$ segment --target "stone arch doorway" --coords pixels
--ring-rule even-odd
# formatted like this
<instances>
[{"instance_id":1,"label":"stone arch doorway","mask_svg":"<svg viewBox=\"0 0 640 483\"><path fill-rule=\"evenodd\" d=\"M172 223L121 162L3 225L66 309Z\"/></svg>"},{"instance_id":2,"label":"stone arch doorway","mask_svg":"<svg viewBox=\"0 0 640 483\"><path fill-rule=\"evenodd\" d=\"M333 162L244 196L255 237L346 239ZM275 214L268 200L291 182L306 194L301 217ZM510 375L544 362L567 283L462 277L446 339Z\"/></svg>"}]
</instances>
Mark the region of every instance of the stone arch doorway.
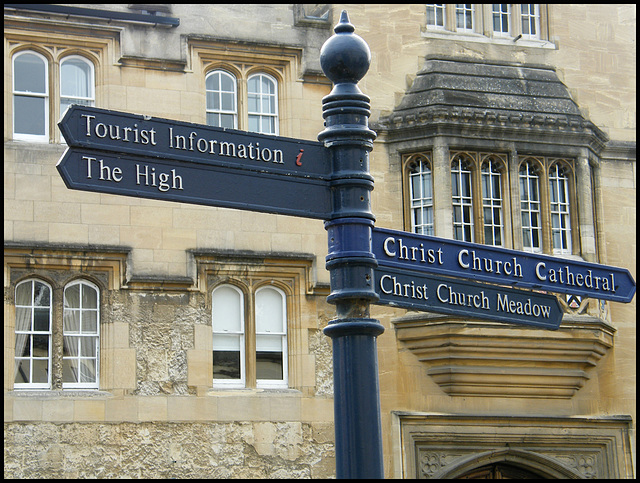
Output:
<instances>
[{"instance_id":1,"label":"stone arch doorway","mask_svg":"<svg viewBox=\"0 0 640 483\"><path fill-rule=\"evenodd\" d=\"M510 448L503 448L473 455L455 462L438 474L434 474L432 478L455 479L567 479L580 478L579 474L553 460L538 453Z\"/></svg>"},{"instance_id":2,"label":"stone arch doorway","mask_svg":"<svg viewBox=\"0 0 640 483\"><path fill-rule=\"evenodd\" d=\"M459 479L542 479L546 477L532 471L514 465L502 463L496 463L471 470L464 474L457 477Z\"/></svg>"}]
</instances>

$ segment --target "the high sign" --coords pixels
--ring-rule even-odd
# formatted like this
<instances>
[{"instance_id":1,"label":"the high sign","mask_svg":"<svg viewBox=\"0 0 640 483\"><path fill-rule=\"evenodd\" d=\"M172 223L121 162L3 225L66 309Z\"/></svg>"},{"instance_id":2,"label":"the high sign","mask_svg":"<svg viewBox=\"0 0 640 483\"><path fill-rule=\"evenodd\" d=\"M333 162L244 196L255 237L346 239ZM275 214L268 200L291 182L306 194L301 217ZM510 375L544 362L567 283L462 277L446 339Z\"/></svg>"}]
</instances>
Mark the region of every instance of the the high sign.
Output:
<instances>
[{"instance_id":1,"label":"the high sign","mask_svg":"<svg viewBox=\"0 0 640 483\"><path fill-rule=\"evenodd\" d=\"M478 244L379 228L373 228L372 249L380 266L398 268L494 283L576 295L620 302L630 302L635 293L635 283L628 270L620 268Z\"/></svg>"},{"instance_id":2,"label":"the high sign","mask_svg":"<svg viewBox=\"0 0 640 483\"><path fill-rule=\"evenodd\" d=\"M375 288L380 298L377 304L397 306L404 308L483 319L514 324L521 324L556 330L562 321L562 310L555 296L450 278L437 275L380 266L374 270Z\"/></svg>"},{"instance_id":3,"label":"the high sign","mask_svg":"<svg viewBox=\"0 0 640 483\"><path fill-rule=\"evenodd\" d=\"M231 208L328 220L331 213L331 193L329 185L331 166L328 151L321 143L245 132L82 106L74 105L68 109L58 125L69 147L56 166L68 188L98 192Z\"/></svg>"},{"instance_id":4,"label":"the high sign","mask_svg":"<svg viewBox=\"0 0 640 483\"><path fill-rule=\"evenodd\" d=\"M321 180L280 175L252 170L232 169L208 163L161 159L78 148L68 148L56 166L67 188L96 192L195 204L223 207L320 219L327 219L331 212L328 182Z\"/></svg>"}]
</instances>

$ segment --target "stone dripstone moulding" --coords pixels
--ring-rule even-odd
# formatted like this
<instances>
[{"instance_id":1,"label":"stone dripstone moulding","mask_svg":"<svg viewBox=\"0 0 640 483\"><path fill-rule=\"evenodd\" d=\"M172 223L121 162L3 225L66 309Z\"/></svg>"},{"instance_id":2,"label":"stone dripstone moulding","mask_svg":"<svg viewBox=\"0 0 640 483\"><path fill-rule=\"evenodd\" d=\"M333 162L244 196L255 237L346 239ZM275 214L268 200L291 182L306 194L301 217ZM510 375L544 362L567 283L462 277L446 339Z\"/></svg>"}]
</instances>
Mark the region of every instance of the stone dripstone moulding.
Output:
<instances>
[{"instance_id":1,"label":"stone dripstone moulding","mask_svg":"<svg viewBox=\"0 0 640 483\"><path fill-rule=\"evenodd\" d=\"M411 313L392 321L399 341L427 366L427 372L446 394L453 396L483 396L545 398L572 398L589 378L589 372L613 345L614 328L604 320L593 316L565 314L560 330L552 331L480 321L457 319L453 317L422 313Z\"/></svg>"}]
</instances>

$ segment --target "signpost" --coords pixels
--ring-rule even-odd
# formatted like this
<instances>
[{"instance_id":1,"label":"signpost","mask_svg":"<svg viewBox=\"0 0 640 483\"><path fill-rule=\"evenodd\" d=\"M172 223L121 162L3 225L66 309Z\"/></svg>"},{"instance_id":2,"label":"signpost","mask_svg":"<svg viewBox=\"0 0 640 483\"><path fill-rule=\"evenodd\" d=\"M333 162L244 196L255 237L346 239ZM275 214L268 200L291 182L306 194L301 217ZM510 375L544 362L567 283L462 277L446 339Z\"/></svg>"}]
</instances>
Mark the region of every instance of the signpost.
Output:
<instances>
[{"instance_id":1,"label":"signpost","mask_svg":"<svg viewBox=\"0 0 640 483\"><path fill-rule=\"evenodd\" d=\"M323 100L324 129L318 136L321 143L275 136L269 136L76 105L68 108L59 125L69 147L56 166L67 187L72 189L298 216L325 220L329 249L325 267L330 271L331 293L327 300L336 305L336 316L323 331L333 340L336 467L337 478L384 478L376 338L385 331L379 321L370 318L370 305L375 303L554 329L559 327L563 314L555 296L503 287L505 285L568 293L628 303L636 291L629 270L374 227L370 196L374 183L369 171L369 156L376 134L368 128L369 100L356 85L369 69L371 53L343 11L334 34L323 46L319 57L322 68L335 87ZM458 280L460 278L491 282L495 285Z\"/></svg>"},{"instance_id":2,"label":"signpost","mask_svg":"<svg viewBox=\"0 0 640 483\"><path fill-rule=\"evenodd\" d=\"M628 270L620 268L472 243L385 229L375 228L372 235L373 251L379 264L386 267L402 268L417 271L548 291L571 294L626 303L631 301L635 293L635 283Z\"/></svg>"}]
</instances>

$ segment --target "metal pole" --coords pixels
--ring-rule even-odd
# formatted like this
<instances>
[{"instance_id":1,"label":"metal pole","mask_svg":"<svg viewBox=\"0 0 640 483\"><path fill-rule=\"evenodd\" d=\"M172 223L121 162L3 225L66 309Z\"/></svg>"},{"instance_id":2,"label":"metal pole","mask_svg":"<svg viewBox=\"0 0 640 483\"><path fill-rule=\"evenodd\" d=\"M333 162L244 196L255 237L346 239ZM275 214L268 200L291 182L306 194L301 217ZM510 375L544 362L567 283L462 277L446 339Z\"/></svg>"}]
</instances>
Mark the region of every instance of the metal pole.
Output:
<instances>
[{"instance_id":1,"label":"metal pole","mask_svg":"<svg viewBox=\"0 0 640 483\"><path fill-rule=\"evenodd\" d=\"M323 99L323 114L326 129L317 136L332 153L333 168L331 186L333 208L331 218L324 224L328 234L329 251L325 265L330 272L331 292L327 300L336 306L337 317L331 321L323 332L333 340L333 352L336 474L337 478L384 478L376 338L385 330L379 321L370 318L369 306L379 298L375 292L373 271L377 262L371 248L372 230L375 218L371 210L370 194L373 189L373 179L369 172L369 156L376 134L368 128L369 100L355 84L364 77L369 67L371 56L366 42L356 35L347 14L344 10L333 36L324 43L320 55L322 70L334 84L332 92Z\"/></svg>"}]
</instances>

